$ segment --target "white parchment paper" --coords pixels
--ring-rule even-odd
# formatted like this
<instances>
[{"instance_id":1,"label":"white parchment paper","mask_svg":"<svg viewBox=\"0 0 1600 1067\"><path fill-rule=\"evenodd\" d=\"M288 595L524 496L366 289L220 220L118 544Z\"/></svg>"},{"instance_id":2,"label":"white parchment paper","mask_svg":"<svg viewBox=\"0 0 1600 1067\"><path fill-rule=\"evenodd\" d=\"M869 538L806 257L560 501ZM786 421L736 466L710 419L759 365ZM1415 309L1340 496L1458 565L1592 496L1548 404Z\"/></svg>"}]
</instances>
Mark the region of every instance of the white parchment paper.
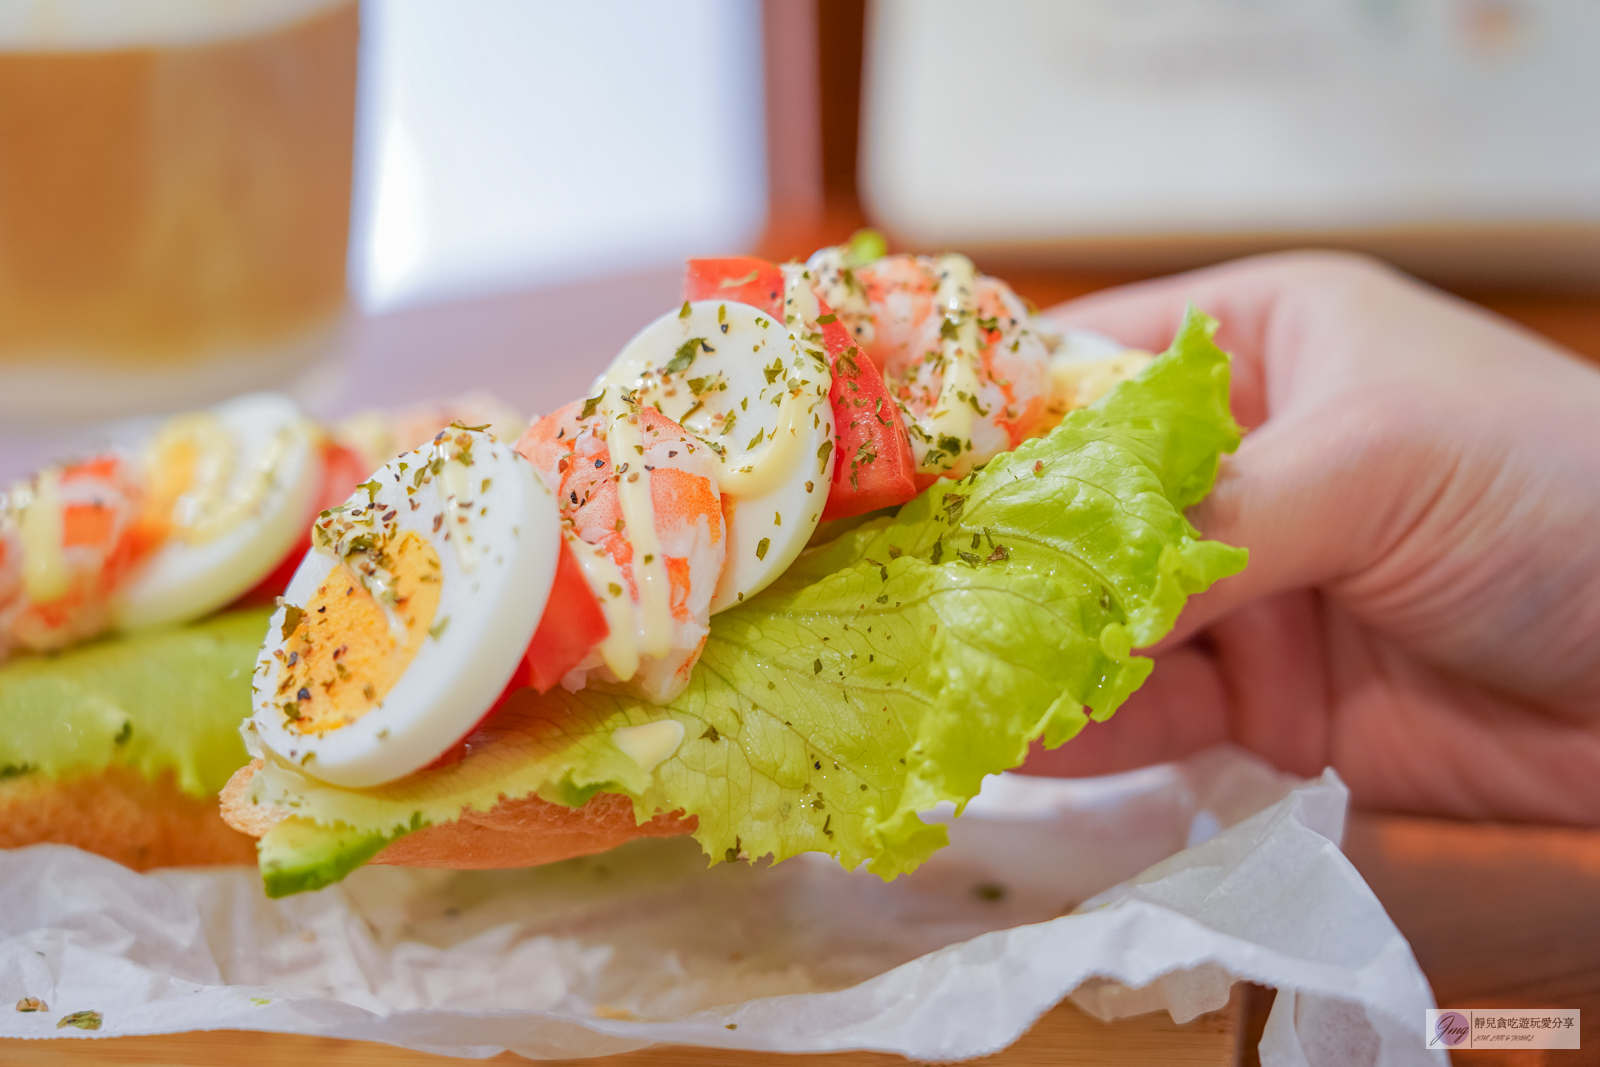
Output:
<instances>
[{"instance_id":1,"label":"white parchment paper","mask_svg":"<svg viewBox=\"0 0 1600 1067\"><path fill-rule=\"evenodd\" d=\"M722 865L710 869L689 839L641 841L604 855L524 871L446 872L367 867L323 892L269 902L252 868L169 870L140 875L76 849L46 845L0 853L0 1006L34 995L51 1010L28 1015L0 1008L0 1036L86 1038L213 1029L280 1031L373 1040L449 1055L484 1058L505 1049L540 1058L602 1055L664 1042L795 1052L871 1049L950 1061L1001 1050L1065 996L1101 1019L1166 1009L1179 1023L1225 1004L1231 982L1243 978L1280 988L1261 1046L1263 1064L1316 1067L1445 1062L1422 1048L1422 1013L1434 1000L1406 942L1338 847L1348 793L1331 771L1313 782L1282 776L1235 749L1219 748L1189 761L1106 778L1072 781L997 775L952 828L952 845L914 874L888 883L810 855L773 867ZM99 1032L55 1029L66 1012L100 1011Z\"/></svg>"}]
</instances>

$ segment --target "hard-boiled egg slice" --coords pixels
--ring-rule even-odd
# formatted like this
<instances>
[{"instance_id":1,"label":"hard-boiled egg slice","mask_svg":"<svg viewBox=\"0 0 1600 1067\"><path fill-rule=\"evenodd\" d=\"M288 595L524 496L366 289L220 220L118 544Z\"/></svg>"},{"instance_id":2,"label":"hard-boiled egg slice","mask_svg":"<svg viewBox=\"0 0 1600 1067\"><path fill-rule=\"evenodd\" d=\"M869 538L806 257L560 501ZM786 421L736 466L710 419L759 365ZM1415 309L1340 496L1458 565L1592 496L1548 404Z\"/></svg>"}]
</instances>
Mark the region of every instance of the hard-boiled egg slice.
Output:
<instances>
[{"instance_id":1,"label":"hard-boiled egg slice","mask_svg":"<svg viewBox=\"0 0 1600 1067\"><path fill-rule=\"evenodd\" d=\"M1050 365L1053 393L1053 406L1062 412L1092 404L1118 383L1135 376L1153 361L1154 357L1150 352L1130 348L1101 334L1077 329L1064 329L1056 338L1047 338L1047 343L1054 342ZM1044 323L1048 320L1035 319L1036 323Z\"/></svg>"},{"instance_id":2,"label":"hard-boiled egg slice","mask_svg":"<svg viewBox=\"0 0 1600 1067\"><path fill-rule=\"evenodd\" d=\"M831 480L834 425L828 395L832 379L822 346L750 305L700 300L659 318L630 341L598 384L620 387L702 439L718 456L717 484L725 502L728 541L724 567L710 606L714 614L756 593L782 574L806 544L824 509Z\"/></svg>"},{"instance_id":3,"label":"hard-boiled egg slice","mask_svg":"<svg viewBox=\"0 0 1600 1067\"><path fill-rule=\"evenodd\" d=\"M162 424L143 448L147 487L143 523L158 546L121 585L112 602L112 622L117 628L130 629L197 618L231 602L270 573L299 542L312 518L323 475L320 431L289 398L272 392L244 395L210 408L177 416Z\"/></svg>"},{"instance_id":4,"label":"hard-boiled egg slice","mask_svg":"<svg viewBox=\"0 0 1600 1067\"><path fill-rule=\"evenodd\" d=\"M463 737L496 701L530 643L552 588L561 540L559 512L552 493L514 449L482 432L451 428L430 445L389 462L342 507L321 514L313 530L313 548L293 578L268 631L253 677L253 726L266 749L314 777L344 787L367 787L394 780L428 765Z\"/></svg>"}]
</instances>

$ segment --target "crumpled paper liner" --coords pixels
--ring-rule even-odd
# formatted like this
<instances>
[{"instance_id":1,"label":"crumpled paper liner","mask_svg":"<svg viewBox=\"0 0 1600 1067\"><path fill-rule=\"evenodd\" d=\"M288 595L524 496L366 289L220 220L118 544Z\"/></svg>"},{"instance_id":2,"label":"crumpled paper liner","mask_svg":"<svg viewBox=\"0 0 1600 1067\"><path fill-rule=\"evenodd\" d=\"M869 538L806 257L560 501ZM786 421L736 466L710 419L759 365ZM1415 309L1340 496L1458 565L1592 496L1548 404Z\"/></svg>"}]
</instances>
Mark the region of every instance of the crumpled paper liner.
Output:
<instances>
[{"instance_id":1,"label":"crumpled paper liner","mask_svg":"<svg viewBox=\"0 0 1600 1067\"><path fill-rule=\"evenodd\" d=\"M380 1041L441 1054L483 1058L505 1050L542 1058L606 1055L661 1042L792 1052L871 1049L942 1061L980 1056L1006 1047L1065 996L1101 1019L1166 1009L1178 1023L1225 1005L1231 983L1243 978L1280 988L1260 1046L1263 1065L1443 1063L1422 1047L1422 1018L1433 997L1406 943L1338 846L1348 793L1331 770L1312 782L1280 775L1235 748L1218 748L1188 761L1110 777L1072 781L997 775L951 829L952 844L913 875L888 883L811 855L769 868L727 864L710 869L689 840L641 840L607 854L525 871L445 872L370 867L319 893L268 902L252 868L170 870L141 875L75 849L47 845L0 853L0 1005L36 995L52 1009L39 1014L4 1013L0 1036L79 1038L221 1029L280 1031ZM96 1034L54 1028L64 1013L97 1010L105 1020Z\"/></svg>"}]
</instances>

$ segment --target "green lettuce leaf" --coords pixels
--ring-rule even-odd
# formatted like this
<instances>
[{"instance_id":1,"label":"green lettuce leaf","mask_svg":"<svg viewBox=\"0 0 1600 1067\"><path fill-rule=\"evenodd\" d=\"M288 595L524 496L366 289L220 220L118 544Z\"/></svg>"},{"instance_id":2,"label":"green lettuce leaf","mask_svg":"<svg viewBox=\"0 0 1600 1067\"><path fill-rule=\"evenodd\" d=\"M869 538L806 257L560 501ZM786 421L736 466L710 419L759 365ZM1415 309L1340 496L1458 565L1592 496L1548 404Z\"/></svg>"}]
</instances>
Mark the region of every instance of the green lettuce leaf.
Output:
<instances>
[{"instance_id":1,"label":"green lettuce leaf","mask_svg":"<svg viewBox=\"0 0 1600 1067\"><path fill-rule=\"evenodd\" d=\"M0 667L0 779L33 772L55 778L99 773L112 763L131 766L151 779L168 770L183 793L212 799L248 758L238 728L251 712L250 677L268 622L270 609L250 609L221 614L194 624L108 639L54 655L25 656Z\"/></svg>"},{"instance_id":2,"label":"green lettuce leaf","mask_svg":"<svg viewBox=\"0 0 1600 1067\"><path fill-rule=\"evenodd\" d=\"M945 827L918 818L943 800L964 807L986 775L1019 765L1036 738L1054 747L1114 712L1148 675L1152 661L1131 653L1168 633L1188 597L1245 566L1245 550L1201 539L1182 512L1210 491L1221 455L1237 447L1240 431L1228 411L1228 357L1210 342L1215 322L1192 310L1167 354L1090 408L1072 413L1059 427L957 482L940 481L893 515L864 523L805 553L769 590L717 616L688 690L664 707L606 685L540 696L524 690L486 728L487 736L464 761L365 791L334 788L272 761L254 779L253 800L288 807L305 862L271 832L262 844L275 863L268 887L277 892L343 875L344 860L311 877L305 871L339 850L305 843L320 829L365 852L412 829L529 794L576 806L600 791L629 795L639 818L678 809L698 819L695 836L713 861L821 851L889 878L911 870L947 841ZM684 741L659 767L643 769L612 742L614 730L671 718L684 725Z\"/></svg>"}]
</instances>

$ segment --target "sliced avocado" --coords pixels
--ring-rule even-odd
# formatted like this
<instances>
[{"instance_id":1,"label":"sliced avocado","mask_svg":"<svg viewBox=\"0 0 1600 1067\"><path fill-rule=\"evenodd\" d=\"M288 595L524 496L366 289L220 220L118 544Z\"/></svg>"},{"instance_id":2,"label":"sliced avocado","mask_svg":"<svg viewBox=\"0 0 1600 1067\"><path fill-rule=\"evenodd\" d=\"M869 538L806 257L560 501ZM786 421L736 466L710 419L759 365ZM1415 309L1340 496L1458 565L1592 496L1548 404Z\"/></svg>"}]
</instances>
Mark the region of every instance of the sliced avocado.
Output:
<instances>
[{"instance_id":1,"label":"sliced avocado","mask_svg":"<svg viewBox=\"0 0 1600 1067\"><path fill-rule=\"evenodd\" d=\"M193 624L103 639L59 654L22 656L0 667L0 777L39 773L54 778L98 773L114 762L133 767L151 778L171 770L181 791L196 797L214 797L248 758L238 731L251 711L250 678L272 609L249 609L224 613Z\"/></svg>"},{"instance_id":2,"label":"sliced avocado","mask_svg":"<svg viewBox=\"0 0 1600 1067\"><path fill-rule=\"evenodd\" d=\"M259 866L267 896L274 899L302 892L316 890L342 880L349 873L369 861L388 844L423 825L417 812L410 824L397 827L393 833L361 831L342 825L322 826L308 819L290 816L276 824L260 841L258 847Z\"/></svg>"}]
</instances>

